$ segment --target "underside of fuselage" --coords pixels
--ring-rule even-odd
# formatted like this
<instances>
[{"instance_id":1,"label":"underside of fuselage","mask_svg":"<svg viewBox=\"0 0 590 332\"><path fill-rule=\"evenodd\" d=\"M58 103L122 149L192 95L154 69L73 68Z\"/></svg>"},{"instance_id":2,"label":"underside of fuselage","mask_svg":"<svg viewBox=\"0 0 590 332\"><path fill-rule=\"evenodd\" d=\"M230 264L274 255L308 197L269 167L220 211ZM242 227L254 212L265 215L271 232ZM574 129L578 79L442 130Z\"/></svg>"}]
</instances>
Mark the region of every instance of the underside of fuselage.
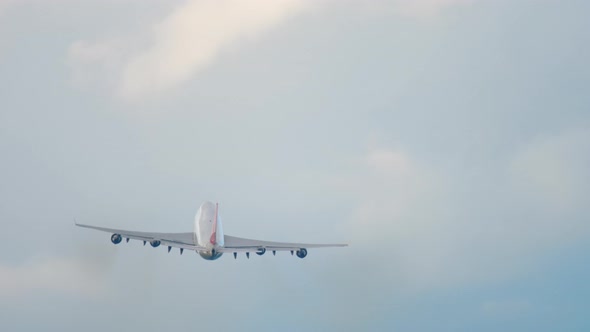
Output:
<instances>
[{"instance_id":1,"label":"underside of fuselage","mask_svg":"<svg viewBox=\"0 0 590 332\"><path fill-rule=\"evenodd\" d=\"M201 257L206 260L215 260L221 257L223 253L219 252L214 249L210 249L212 250L204 251L200 251L198 252Z\"/></svg>"}]
</instances>

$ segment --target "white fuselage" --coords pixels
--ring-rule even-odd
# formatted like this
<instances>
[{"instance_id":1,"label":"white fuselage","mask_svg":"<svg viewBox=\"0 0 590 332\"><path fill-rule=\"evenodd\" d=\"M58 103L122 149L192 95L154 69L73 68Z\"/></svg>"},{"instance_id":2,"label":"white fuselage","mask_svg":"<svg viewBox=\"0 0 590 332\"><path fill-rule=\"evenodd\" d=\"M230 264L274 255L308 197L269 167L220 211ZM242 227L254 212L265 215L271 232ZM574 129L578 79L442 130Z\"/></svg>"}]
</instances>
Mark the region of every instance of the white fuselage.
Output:
<instances>
[{"instance_id":1,"label":"white fuselage","mask_svg":"<svg viewBox=\"0 0 590 332\"><path fill-rule=\"evenodd\" d=\"M194 234L194 241L196 245L207 248L208 250L199 252L200 256L209 260L214 260L220 257L223 254L216 249L224 246L224 237L221 220L220 221L218 210L218 205L210 202L204 202L199 208L195 217Z\"/></svg>"}]
</instances>

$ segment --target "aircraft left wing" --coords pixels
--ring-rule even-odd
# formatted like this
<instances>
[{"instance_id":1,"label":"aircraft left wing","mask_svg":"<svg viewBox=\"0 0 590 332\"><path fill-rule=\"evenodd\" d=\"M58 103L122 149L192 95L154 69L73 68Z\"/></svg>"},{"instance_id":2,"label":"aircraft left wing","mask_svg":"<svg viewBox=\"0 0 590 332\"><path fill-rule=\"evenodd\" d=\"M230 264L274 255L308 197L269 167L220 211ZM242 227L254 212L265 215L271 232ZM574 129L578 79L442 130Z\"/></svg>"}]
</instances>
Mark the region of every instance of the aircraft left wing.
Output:
<instances>
[{"instance_id":1,"label":"aircraft left wing","mask_svg":"<svg viewBox=\"0 0 590 332\"><path fill-rule=\"evenodd\" d=\"M224 235L224 247L219 250L222 252L244 252L255 251L262 248L274 251L293 251L301 249L332 247L342 247L349 246L346 244L315 244L293 243L289 243L265 241L242 238L226 235Z\"/></svg>"},{"instance_id":2,"label":"aircraft left wing","mask_svg":"<svg viewBox=\"0 0 590 332\"><path fill-rule=\"evenodd\" d=\"M148 242L153 242L155 244L167 246L169 247L169 252L171 247L183 249L200 251L207 249L194 244L193 233L157 233L145 232L131 231L107 228L75 223L76 226L86 228L97 230L113 234L110 240L114 243L119 243L123 237L127 242L131 239L143 241L144 245ZM115 235L120 235L120 239L116 238ZM120 241L116 242L116 240Z\"/></svg>"}]
</instances>

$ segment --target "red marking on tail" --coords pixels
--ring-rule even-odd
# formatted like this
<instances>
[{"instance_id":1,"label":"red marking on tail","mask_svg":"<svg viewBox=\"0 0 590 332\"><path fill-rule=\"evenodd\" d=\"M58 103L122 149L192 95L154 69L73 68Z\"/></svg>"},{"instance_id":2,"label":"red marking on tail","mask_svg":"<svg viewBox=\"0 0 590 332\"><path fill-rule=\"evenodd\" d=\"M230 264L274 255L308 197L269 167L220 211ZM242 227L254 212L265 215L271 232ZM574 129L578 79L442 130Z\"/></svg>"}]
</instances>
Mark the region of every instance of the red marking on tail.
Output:
<instances>
[{"instance_id":1,"label":"red marking on tail","mask_svg":"<svg viewBox=\"0 0 590 332\"><path fill-rule=\"evenodd\" d=\"M213 224L213 229L212 234L210 238L210 243L214 245L217 243L216 238L216 232L218 216L218 203L216 203L215 214Z\"/></svg>"}]
</instances>

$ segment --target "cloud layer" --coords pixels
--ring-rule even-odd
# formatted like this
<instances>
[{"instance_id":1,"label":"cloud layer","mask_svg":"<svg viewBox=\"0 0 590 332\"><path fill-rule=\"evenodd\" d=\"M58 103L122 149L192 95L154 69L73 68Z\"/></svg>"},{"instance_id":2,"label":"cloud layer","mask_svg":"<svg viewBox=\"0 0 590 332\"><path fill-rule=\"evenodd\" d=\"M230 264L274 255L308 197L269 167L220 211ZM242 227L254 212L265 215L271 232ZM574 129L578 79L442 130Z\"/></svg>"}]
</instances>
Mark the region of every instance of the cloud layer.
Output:
<instances>
[{"instance_id":1,"label":"cloud layer","mask_svg":"<svg viewBox=\"0 0 590 332\"><path fill-rule=\"evenodd\" d=\"M46 257L27 261L21 265L17 266L0 266L0 296L10 298L15 297L20 298L25 297L30 294L47 293L63 293L86 296L95 296L105 290L105 286L101 271L95 262L85 262L78 260L50 257Z\"/></svg>"},{"instance_id":2,"label":"cloud layer","mask_svg":"<svg viewBox=\"0 0 590 332\"><path fill-rule=\"evenodd\" d=\"M321 9L302 7L238 36L235 27L229 37L196 63L175 55L180 43L168 39L187 38L173 14L197 2L127 1L52 2L32 0L36 3L9 9L3 36L8 46L0 62L3 97L0 101L1 200L0 218L5 235L0 266L1 325L13 330L53 329L103 331L114 327L146 331L191 329L198 311L202 328L269 331L285 329L310 330L504 330L589 330L585 313L590 295L580 284L589 278L588 257L589 135L587 47L588 3L562 7L554 1L478 2L460 8L459 2L424 2L439 9L437 17L403 17L400 1L352 2L326 1ZM182 255L144 246L140 242L111 246L108 234L81 230L70 225L73 216L90 224L136 230L181 232L190 230L196 207L204 200L220 200L227 234L280 241L349 242L351 247L311 251L304 261L287 253L207 262L191 251ZM167 85L151 87L129 79L130 89L123 93L124 76L136 59L137 67L167 80ZM108 93L72 88L70 69L64 66L64 50L69 47L76 83L105 83ZM189 74L159 71L159 58L193 68ZM110 99L113 93L147 102L137 105ZM168 91L172 98L149 98ZM129 77L143 77L144 72L129 71ZM95 320L97 311L109 320ZM102 259L102 267L89 266ZM30 260L40 254L51 257Z\"/></svg>"},{"instance_id":3,"label":"cloud layer","mask_svg":"<svg viewBox=\"0 0 590 332\"><path fill-rule=\"evenodd\" d=\"M386 244L375 249L370 256L380 262L385 251L393 263L381 266L382 273L398 283L392 283L392 292L402 285L418 289L453 286L462 283L484 282L512 277L529 269L541 258L540 254L588 234L590 228L586 221L574 216L589 213L584 204L590 192L587 171L590 167L589 130L574 130L530 142L499 168L490 170L485 178L472 179L466 187L464 174L455 174L444 169L422 163L401 150L383 147L369 149L365 158L367 176L357 185L360 190L359 204L352 219L351 231L365 247L371 248L371 243Z\"/></svg>"},{"instance_id":4,"label":"cloud layer","mask_svg":"<svg viewBox=\"0 0 590 332\"><path fill-rule=\"evenodd\" d=\"M434 15L443 9L450 6L470 3L475 0L398 0L396 3L400 11L405 14L410 16L419 17L429 17Z\"/></svg>"},{"instance_id":5,"label":"cloud layer","mask_svg":"<svg viewBox=\"0 0 590 332\"><path fill-rule=\"evenodd\" d=\"M249 1L227 0L218 1L204 0L190 0L175 9L165 18L150 28L151 32L147 46L134 51L132 47L137 47L135 39L142 38L137 36L127 37L132 40L100 42L79 41L73 44L69 51L70 62L75 66L84 65L111 65L121 75L116 78L117 91L122 97L132 100L156 93L166 91L186 81L213 62L218 55L224 51L230 51L241 43L255 39L258 35L272 28L289 17L300 12L309 6L309 2L302 0L259 0Z\"/></svg>"},{"instance_id":6,"label":"cloud layer","mask_svg":"<svg viewBox=\"0 0 590 332\"><path fill-rule=\"evenodd\" d=\"M73 68L74 81L78 83L92 83L99 76L118 95L128 100L135 100L169 91L187 81L215 62L216 58L224 52L233 52L245 43L252 41L265 32L277 27L282 22L313 7L321 7L329 11L331 5L337 5L336 1L316 2L305 0L256 0L250 1L228 0L190 0L175 8L159 22L144 25L141 32L129 34L124 31L118 36L99 41L81 40L73 43L68 52L69 63ZM381 2L376 5L379 11L393 12L414 17L431 17L445 7L471 2L467 0L423 0L417 1L395 0ZM361 8L366 5L354 3Z\"/></svg>"}]
</instances>

